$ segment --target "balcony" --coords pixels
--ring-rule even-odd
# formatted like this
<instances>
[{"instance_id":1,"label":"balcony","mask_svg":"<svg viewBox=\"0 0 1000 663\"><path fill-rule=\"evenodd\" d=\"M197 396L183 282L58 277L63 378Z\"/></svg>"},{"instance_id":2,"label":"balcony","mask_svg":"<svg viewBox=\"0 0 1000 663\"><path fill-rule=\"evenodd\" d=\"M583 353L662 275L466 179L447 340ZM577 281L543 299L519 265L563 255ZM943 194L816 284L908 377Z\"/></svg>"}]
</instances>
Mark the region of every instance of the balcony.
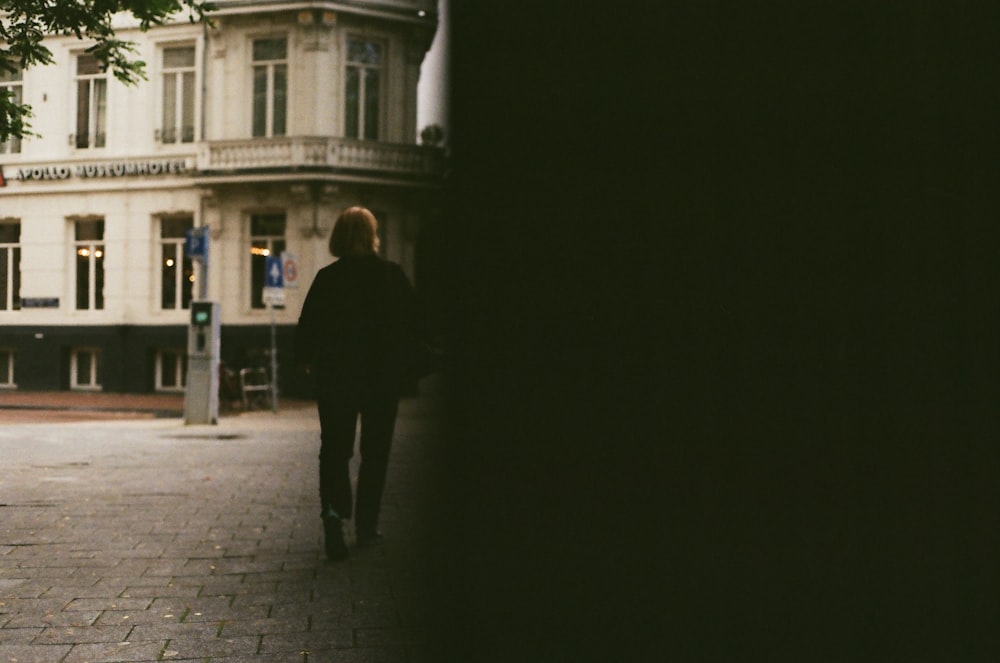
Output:
<instances>
[{"instance_id":1,"label":"balcony","mask_svg":"<svg viewBox=\"0 0 1000 663\"><path fill-rule=\"evenodd\" d=\"M198 171L206 177L265 172L311 172L376 177L388 177L419 180L439 178L443 172L443 152L438 148L404 144L396 144L328 137L279 137L239 140L211 141L201 144L198 159Z\"/></svg>"}]
</instances>

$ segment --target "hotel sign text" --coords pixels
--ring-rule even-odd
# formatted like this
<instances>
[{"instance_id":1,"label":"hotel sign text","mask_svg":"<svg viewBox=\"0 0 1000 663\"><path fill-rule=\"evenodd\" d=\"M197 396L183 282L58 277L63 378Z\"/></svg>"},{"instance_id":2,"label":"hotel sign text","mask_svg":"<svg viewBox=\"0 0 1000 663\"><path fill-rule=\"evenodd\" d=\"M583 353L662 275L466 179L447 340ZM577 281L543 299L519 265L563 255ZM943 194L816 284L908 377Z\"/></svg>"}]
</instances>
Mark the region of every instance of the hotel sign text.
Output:
<instances>
[{"instance_id":1,"label":"hotel sign text","mask_svg":"<svg viewBox=\"0 0 1000 663\"><path fill-rule=\"evenodd\" d=\"M16 179L23 181L36 180L64 180L72 177L85 178L107 178L135 176L182 174L188 171L187 161L183 159L167 160L127 161L82 164L71 167L67 165L20 168L17 173Z\"/></svg>"}]
</instances>

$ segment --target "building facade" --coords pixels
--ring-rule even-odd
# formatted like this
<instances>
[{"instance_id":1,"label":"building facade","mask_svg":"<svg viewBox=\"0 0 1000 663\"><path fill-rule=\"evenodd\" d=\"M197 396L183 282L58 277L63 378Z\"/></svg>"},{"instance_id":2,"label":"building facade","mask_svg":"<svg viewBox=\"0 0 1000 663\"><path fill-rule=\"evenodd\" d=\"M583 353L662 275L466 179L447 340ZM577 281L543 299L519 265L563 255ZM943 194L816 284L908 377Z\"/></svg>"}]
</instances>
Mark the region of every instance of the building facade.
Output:
<instances>
[{"instance_id":1,"label":"building facade","mask_svg":"<svg viewBox=\"0 0 1000 663\"><path fill-rule=\"evenodd\" d=\"M263 364L276 331L281 391L292 395L307 391L294 365L293 331L307 290L317 270L330 262L327 240L337 213L348 205L364 204L378 215L384 257L400 263L421 289L420 248L439 211L444 163L441 148L418 144L417 89L421 63L437 26L436 0L297 1L217 0L213 27L190 23L186 17L143 33L122 18L118 36L136 42L149 79L133 87L121 84L84 51L88 44L71 37L49 37L56 64L0 77L0 85L34 108L33 137L0 144L0 388L33 390L70 389L136 392L184 390L190 302L202 298L221 303L222 363L232 368ZM282 305L272 305L264 295L266 256L282 253L296 266ZM185 239L197 227L209 240L205 263L186 254Z\"/></svg>"}]
</instances>

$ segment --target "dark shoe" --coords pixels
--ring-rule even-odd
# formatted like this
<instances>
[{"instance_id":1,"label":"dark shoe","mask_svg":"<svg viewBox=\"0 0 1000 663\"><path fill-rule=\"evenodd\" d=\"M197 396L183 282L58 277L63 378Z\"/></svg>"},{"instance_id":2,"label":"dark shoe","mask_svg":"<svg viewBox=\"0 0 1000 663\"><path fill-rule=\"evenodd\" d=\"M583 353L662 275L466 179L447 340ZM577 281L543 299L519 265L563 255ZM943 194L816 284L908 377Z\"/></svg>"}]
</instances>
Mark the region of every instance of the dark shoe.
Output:
<instances>
[{"instance_id":1,"label":"dark shoe","mask_svg":"<svg viewBox=\"0 0 1000 663\"><path fill-rule=\"evenodd\" d=\"M329 560L344 560L348 555L348 551L345 539L341 520L338 514L332 510L327 510L323 515L323 519L325 543L325 551Z\"/></svg>"},{"instance_id":2,"label":"dark shoe","mask_svg":"<svg viewBox=\"0 0 1000 663\"><path fill-rule=\"evenodd\" d=\"M380 531L363 531L357 533L357 540L358 546L362 548L376 546L381 544L384 542L384 538Z\"/></svg>"}]
</instances>

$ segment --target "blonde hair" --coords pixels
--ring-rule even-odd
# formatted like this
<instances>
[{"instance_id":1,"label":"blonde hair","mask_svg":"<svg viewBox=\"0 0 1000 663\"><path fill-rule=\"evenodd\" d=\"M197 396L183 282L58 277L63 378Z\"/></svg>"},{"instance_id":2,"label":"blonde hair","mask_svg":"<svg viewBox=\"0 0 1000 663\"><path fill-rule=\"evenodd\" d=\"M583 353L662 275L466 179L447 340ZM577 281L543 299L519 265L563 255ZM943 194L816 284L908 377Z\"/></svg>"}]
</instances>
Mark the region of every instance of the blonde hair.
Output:
<instances>
[{"instance_id":1,"label":"blonde hair","mask_svg":"<svg viewBox=\"0 0 1000 663\"><path fill-rule=\"evenodd\" d=\"M363 207L355 206L342 210L336 221L329 242L329 249L331 254L336 257L367 255L377 254L379 249L379 239L377 233L378 223L371 211Z\"/></svg>"}]
</instances>

